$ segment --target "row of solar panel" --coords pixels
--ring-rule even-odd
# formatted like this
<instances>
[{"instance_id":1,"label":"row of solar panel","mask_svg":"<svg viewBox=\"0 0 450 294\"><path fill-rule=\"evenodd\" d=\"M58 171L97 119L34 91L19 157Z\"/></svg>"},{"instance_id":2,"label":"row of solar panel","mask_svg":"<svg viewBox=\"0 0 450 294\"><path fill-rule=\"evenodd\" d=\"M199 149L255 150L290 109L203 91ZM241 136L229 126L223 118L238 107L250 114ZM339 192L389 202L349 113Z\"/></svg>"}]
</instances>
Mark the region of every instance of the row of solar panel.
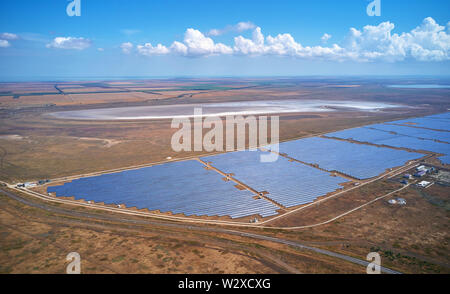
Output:
<instances>
[{"instance_id":1,"label":"row of solar panel","mask_svg":"<svg viewBox=\"0 0 450 294\"><path fill-rule=\"evenodd\" d=\"M357 141L402 148L407 148L413 150L421 150L444 154L445 156L440 157L442 162L448 164L449 162L447 155L450 155L450 131L450 112L421 118L402 120L381 124L370 125L365 127L355 128L327 134L327 136L344 139L351 139ZM439 131L430 129L441 129Z\"/></svg>"},{"instance_id":2,"label":"row of solar panel","mask_svg":"<svg viewBox=\"0 0 450 294\"><path fill-rule=\"evenodd\" d=\"M421 128L417 128L405 126L390 124L376 124L365 127L367 128L374 129L387 132L391 132L395 133L399 135L415 137L415 138L433 140L438 140L444 142L450 143L450 132L440 131L436 131L428 129ZM450 120L449 123L450 125Z\"/></svg>"},{"instance_id":3,"label":"row of solar panel","mask_svg":"<svg viewBox=\"0 0 450 294\"><path fill-rule=\"evenodd\" d=\"M77 199L82 199L109 204L124 204L128 207L147 208L151 210L170 211L174 213L183 213L187 215L198 215L219 216L228 215L233 218L256 214L263 216L276 215L278 207L269 201L262 199L253 199L254 194L247 190L239 190L234 187L235 182L225 182L220 174L212 170L206 170L203 164L197 161L184 161L164 164L150 167L91 177L77 179L60 186L48 187L47 191L58 196L73 196Z\"/></svg>"},{"instance_id":4,"label":"row of solar panel","mask_svg":"<svg viewBox=\"0 0 450 294\"><path fill-rule=\"evenodd\" d=\"M427 118L432 119L439 119L450 120L450 112L448 112L446 113L437 114L433 115L427 116Z\"/></svg>"},{"instance_id":5,"label":"row of solar panel","mask_svg":"<svg viewBox=\"0 0 450 294\"><path fill-rule=\"evenodd\" d=\"M409 126L426 128L430 129L439 130L450 131L450 124L448 120L449 119L442 118L438 118L422 117L420 118L409 119L394 121L396 122L389 122L392 124L397 124Z\"/></svg>"},{"instance_id":6,"label":"row of solar panel","mask_svg":"<svg viewBox=\"0 0 450 294\"><path fill-rule=\"evenodd\" d=\"M420 150L429 151L446 154L449 152L450 145L446 143L441 143L430 140L426 140L414 137L405 136L397 134L393 134L379 130L364 127L328 134L326 135L329 136L344 139L350 139L361 142L366 142L379 145L383 145L401 148L406 148L414 150Z\"/></svg>"}]
</instances>

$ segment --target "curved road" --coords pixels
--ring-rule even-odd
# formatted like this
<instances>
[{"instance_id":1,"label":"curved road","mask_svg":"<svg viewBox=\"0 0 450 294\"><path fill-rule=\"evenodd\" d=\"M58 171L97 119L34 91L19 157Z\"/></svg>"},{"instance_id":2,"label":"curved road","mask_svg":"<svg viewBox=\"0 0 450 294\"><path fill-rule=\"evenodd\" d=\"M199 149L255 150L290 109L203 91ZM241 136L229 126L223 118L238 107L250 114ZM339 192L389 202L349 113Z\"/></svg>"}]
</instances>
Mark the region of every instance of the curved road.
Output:
<instances>
[{"instance_id":1,"label":"curved road","mask_svg":"<svg viewBox=\"0 0 450 294\"><path fill-rule=\"evenodd\" d=\"M75 211L64 209L41 203L37 203L7 191L0 189L0 192L10 198L20 202L25 205L45 210L51 212L68 215L76 217L81 217L102 220L115 221L115 222L162 226L201 231L222 233L262 240L283 244L337 258L366 267L369 265L369 262L346 255L314 247L309 246L296 242L288 240L277 238L251 233L220 228L202 227L177 223L165 223L147 220L135 220L117 217L112 217L105 215L101 215L93 213ZM384 267L380 267L383 273L394 274L399 274L401 273Z\"/></svg>"}]
</instances>

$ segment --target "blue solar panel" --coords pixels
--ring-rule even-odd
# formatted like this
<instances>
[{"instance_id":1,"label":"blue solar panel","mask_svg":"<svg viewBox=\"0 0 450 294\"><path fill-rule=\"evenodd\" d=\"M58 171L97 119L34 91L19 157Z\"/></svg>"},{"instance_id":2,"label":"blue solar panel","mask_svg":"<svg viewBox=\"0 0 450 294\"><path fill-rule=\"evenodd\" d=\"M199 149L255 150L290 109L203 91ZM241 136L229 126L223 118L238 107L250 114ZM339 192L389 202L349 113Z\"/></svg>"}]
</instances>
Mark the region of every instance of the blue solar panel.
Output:
<instances>
[{"instance_id":1,"label":"blue solar panel","mask_svg":"<svg viewBox=\"0 0 450 294\"><path fill-rule=\"evenodd\" d=\"M356 141L364 142L401 148L408 148L414 150L420 150L436 152L437 153L450 154L450 144L437 142L427 139L427 140L396 134L391 134L391 133L379 130L371 129L371 125L366 127L356 128L328 134L326 135L329 136L345 139L352 139Z\"/></svg>"},{"instance_id":2,"label":"blue solar panel","mask_svg":"<svg viewBox=\"0 0 450 294\"><path fill-rule=\"evenodd\" d=\"M368 127L364 127L349 129L341 131L326 134L327 137L333 137L343 139L350 139L361 142L376 143L383 140L392 138L399 137L399 135L395 135L390 133L378 130L370 129L368 125Z\"/></svg>"},{"instance_id":3,"label":"blue solar panel","mask_svg":"<svg viewBox=\"0 0 450 294\"><path fill-rule=\"evenodd\" d=\"M279 207L264 199L253 199L254 194L247 190L239 190L234 187L235 182L225 182L222 175L212 170L206 170L203 164L197 161L183 161L170 163L116 173L77 179L60 186L48 187L47 192L55 192L57 196L73 196L77 199L82 199L109 204L124 204L128 207L147 208L151 210L158 210L162 212L183 213L187 215L229 216L234 218L256 214L263 216L275 215Z\"/></svg>"},{"instance_id":4,"label":"blue solar panel","mask_svg":"<svg viewBox=\"0 0 450 294\"><path fill-rule=\"evenodd\" d=\"M317 164L322 168L331 171L335 170L359 179L365 179L374 177L386 171L386 169L403 165L408 161L422 157L423 155L415 153L404 151L353 143L331 139L314 137L281 143L279 147L281 153L287 153L288 156L311 164Z\"/></svg>"},{"instance_id":5,"label":"blue solar panel","mask_svg":"<svg viewBox=\"0 0 450 294\"><path fill-rule=\"evenodd\" d=\"M448 113L444 113L433 115L428 116L425 118L436 119L441 119L450 120L450 112L446 112Z\"/></svg>"},{"instance_id":6,"label":"blue solar panel","mask_svg":"<svg viewBox=\"0 0 450 294\"><path fill-rule=\"evenodd\" d=\"M215 167L224 172L229 173L235 173L234 177L254 189L260 192L265 191L269 192L268 197L280 204L286 207L291 207L312 202L318 197L337 190L342 187L338 184L348 181L340 177L333 177L328 173L297 162L291 162L287 159L283 157L279 157L277 161L265 163L260 162L260 155L264 153L259 151L244 151L228 153L213 156L203 157L202 160L209 162Z\"/></svg>"},{"instance_id":7,"label":"blue solar panel","mask_svg":"<svg viewBox=\"0 0 450 294\"><path fill-rule=\"evenodd\" d=\"M444 155L446 156L442 156L438 158L440 159L442 163L446 164L450 164L450 155Z\"/></svg>"},{"instance_id":8,"label":"blue solar panel","mask_svg":"<svg viewBox=\"0 0 450 294\"><path fill-rule=\"evenodd\" d=\"M379 144L396 147L403 148L408 148L414 150L419 150L430 151L438 153L449 154L450 152L450 144L445 143L441 143L429 140L425 140L412 137L406 137L404 136L402 137L393 138L379 141L376 143Z\"/></svg>"},{"instance_id":9,"label":"blue solar panel","mask_svg":"<svg viewBox=\"0 0 450 294\"><path fill-rule=\"evenodd\" d=\"M443 130L450 131L450 123L448 119L433 118L421 117L422 118L417 118L402 120L391 122L389 123L392 124L397 124L413 126L432 129L439 130Z\"/></svg>"},{"instance_id":10,"label":"blue solar panel","mask_svg":"<svg viewBox=\"0 0 450 294\"><path fill-rule=\"evenodd\" d=\"M437 140L445 142L450 142L450 132L440 131L436 131L428 129L409 127L410 126L405 126L386 124L377 124L373 125L370 125L365 128L374 129L387 132L394 132L399 135L409 136L419 138L433 140Z\"/></svg>"}]
</instances>

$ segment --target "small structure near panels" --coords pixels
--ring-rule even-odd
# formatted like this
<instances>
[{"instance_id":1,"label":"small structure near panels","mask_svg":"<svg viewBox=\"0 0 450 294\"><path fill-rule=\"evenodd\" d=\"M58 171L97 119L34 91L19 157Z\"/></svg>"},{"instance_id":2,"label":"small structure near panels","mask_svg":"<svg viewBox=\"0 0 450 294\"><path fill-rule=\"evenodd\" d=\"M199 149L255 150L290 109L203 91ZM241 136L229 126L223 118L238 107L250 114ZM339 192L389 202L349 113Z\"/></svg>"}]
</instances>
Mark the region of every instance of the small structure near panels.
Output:
<instances>
[{"instance_id":1,"label":"small structure near panels","mask_svg":"<svg viewBox=\"0 0 450 294\"><path fill-rule=\"evenodd\" d=\"M392 205L406 205L406 200L403 198L395 198L397 199L392 199L388 200L388 203Z\"/></svg>"},{"instance_id":2,"label":"small structure near panels","mask_svg":"<svg viewBox=\"0 0 450 294\"><path fill-rule=\"evenodd\" d=\"M430 187L431 182L427 181L422 181L418 183L417 186L424 188L428 187L429 185Z\"/></svg>"}]
</instances>

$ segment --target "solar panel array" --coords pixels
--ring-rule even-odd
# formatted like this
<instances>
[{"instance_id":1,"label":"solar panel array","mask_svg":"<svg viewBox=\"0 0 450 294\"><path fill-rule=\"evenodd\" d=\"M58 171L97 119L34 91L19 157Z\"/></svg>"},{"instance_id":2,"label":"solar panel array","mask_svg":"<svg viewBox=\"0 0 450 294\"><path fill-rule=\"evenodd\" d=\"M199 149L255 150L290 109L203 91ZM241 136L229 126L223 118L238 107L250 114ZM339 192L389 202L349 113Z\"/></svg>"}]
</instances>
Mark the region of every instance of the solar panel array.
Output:
<instances>
[{"instance_id":1,"label":"solar panel array","mask_svg":"<svg viewBox=\"0 0 450 294\"><path fill-rule=\"evenodd\" d=\"M371 125L364 127L350 129L327 134L327 136L345 139L351 139L357 141L402 148L408 148L414 150L421 150L450 155L450 144L444 142L450 142L450 132L444 131L450 129L450 112L446 113L419 118L396 121L388 123ZM449 162L447 155L439 158L444 163L448 164ZM414 125L408 125L407 122L414 122ZM436 129L442 131L429 130ZM438 139L440 142L433 141ZM390 133L395 132L396 134Z\"/></svg>"},{"instance_id":2,"label":"solar panel array","mask_svg":"<svg viewBox=\"0 0 450 294\"><path fill-rule=\"evenodd\" d=\"M290 157L312 164L318 164L318 166L329 171L338 171L358 179L365 179L374 177L386 171L386 169L403 165L408 161L422 157L424 155L405 151L347 142L338 140L314 137L281 143L279 147L281 153L285 153Z\"/></svg>"},{"instance_id":3,"label":"solar panel array","mask_svg":"<svg viewBox=\"0 0 450 294\"><path fill-rule=\"evenodd\" d=\"M401 148L407 148L415 150L420 150L429 151L446 154L450 153L450 144L445 143L441 143L429 140L424 140L412 137L399 136L401 137L397 137L380 141L376 144L381 144Z\"/></svg>"},{"instance_id":4,"label":"solar panel array","mask_svg":"<svg viewBox=\"0 0 450 294\"><path fill-rule=\"evenodd\" d=\"M291 162L287 159L283 157L279 157L275 162L260 162L260 156L265 153L258 150L256 151L246 151L232 152L213 156L203 157L202 160L212 163L211 165L226 173L233 173L235 178L259 192L265 191L269 192L267 197L286 207L291 207L312 202L318 197L337 190L343 187L338 184L348 181L344 178L332 176L328 173L297 162Z\"/></svg>"},{"instance_id":5,"label":"solar panel array","mask_svg":"<svg viewBox=\"0 0 450 294\"><path fill-rule=\"evenodd\" d=\"M192 215L223 216L228 215L232 218L237 218L257 214L263 217L276 215L279 207L264 199L253 199L254 194L247 190L239 190L234 187L235 182L225 182L222 175L212 170L206 170L203 164L197 161L184 161L163 164L150 167L91 177L77 179L60 186L48 187L47 192L55 192L57 196L73 196L77 199L82 199L109 204L124 204L128 207L147 208L151 211L158 210L162 212L183 213L188 216Z\"/></svg>"},{"instance_id":6,"label":"solar panel array","mask_svg":"<svg viewBox=\"0 0 450 294\"><path fill-rule=\"evenodd\" d=\"M389 139L400 136L396 135L390 133L372 129L369 128L370 126L367 127L363 127L348 129L341 131L325 134L325 136L329 137L333 137L343 139L350 139L361 142L376 143L386 139Z\"/></svg>"},{"instance_id":7,"label":"solar panel array","mask_svg":"<svg viewBox=\"0 0 450 294\"><path fill-rule=\"evenodd\" d=\"M339 132L328 134L326 135L329 136L345 139L352 139L360 142L364 142L401 148L408 148L414 150L423 150L446 154L450 152L450 144L437 142L430 140L421 139L397 134L393 134L383 131L367 128L369 127L362 127L360 128L352 129L351 132Z\"/></svg>"},{"instance_id":8,"label":"solar panel array","mask_svg":"<svg viewBox=\"0 0 450 294\"><path fill-rule=\"evenodd\" d=\"M254 194L248 190L240 190L235 187L236 183L224 181L218 172L205 169L203 164L194 160L170 163L115 173L77 179L59 186L50 186L46 190L59 196L73 196L77 199L82 199L109 204L124 204L128 207L146 208L163 212L182 213L188 216L228 216L236 218L258 214L263 217L276 215L279 207L266 199L254 199ZM319 197L342 188L341 183L348 182L344 178L331 176L328 172L297 162L292 162L281 156L274 162L261 162L261 156L265 153L258 150L225 153L201 158L226 173L233 173L235 178L259 192L268 191L267 197L286 207L291 207L312 202ZM422 157L422 154L325 138L314 137L281 143L279 152L286 153L291 157L310 164L317 164L320 168L330 171L337 171L359 179L365 179L377 176L390 168L403 165L408 161ZM439 160L450 165L450 144L433 141L450 142L450 112L442 114L351 129L327 134L327 136L396 147L403 147L415 150L426 150L444 154ZM411 127L408 122L414 123L418 128Z\"/></svg>"},{"instance_id":9,"label":"solar panel array","mask_svg":"<svg viewBox=\"0 0 450 294\"><path fill-rule=\"evenodd\" d=\"M442 162L446 164L450 164L450 154L447 154L447 155L439 157L439 158Z\"/></svg>"},{"instance_id":10,"label":"solar panel array","mask_svg":"<svg viewBox=\"0 0 450 294\"><path fill-rule=\"evenodd\" d=\"M397 124L413 126L426 128L438 130L443 130L450 131L450 122L448 119L442 118L432 117L434 118L426 117L419 117L421 118L408 119L391 122L389 123L393 124Z\"/></svg>"},{"instance_id":11,"label":"solar panel array","mask_svg":"<svg viewBox=\"0 0 450 294\"><path fill-rule=\"evenodd\" d=\"M396 125L382 124L376 124L365 128L369 128L389 132L394 132L400 135L409 136L422 139L437 140L449 143L450 141L450 132L430 130L431 129L416 128L405 126Z\"/></svg>"},{"instance_id":12,"label":"solar panel array","mask_svg":"<svg viewBox=\"0 0 450 294\"><path fill-rule=\"evenodd\" d=\"M426 118L433 119L441 119L450 120L450 112L446 112L448 113L444 113L432 115L426 117Z\"/></svg>"}]
</instances>

